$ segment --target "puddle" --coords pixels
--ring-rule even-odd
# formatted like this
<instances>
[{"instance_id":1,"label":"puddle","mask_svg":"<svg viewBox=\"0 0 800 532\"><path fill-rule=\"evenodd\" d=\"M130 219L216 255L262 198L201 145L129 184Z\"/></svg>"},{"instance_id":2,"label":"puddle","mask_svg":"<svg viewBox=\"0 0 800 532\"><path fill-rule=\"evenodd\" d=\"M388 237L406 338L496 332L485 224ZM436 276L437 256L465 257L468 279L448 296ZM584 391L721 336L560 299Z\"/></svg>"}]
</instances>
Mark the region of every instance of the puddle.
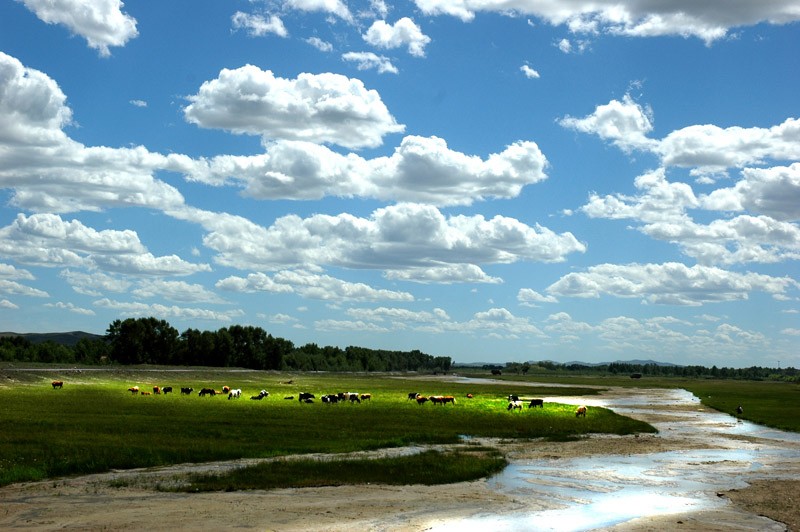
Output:
<instances>
[{"instance_id":1,"label":"puddle","mask_svg":"<svg viewBox=\"0 0 800 532\"><path fill-rule=\"evenodd\" d=\"M684 390L626 390L621 396L618 389L614 395L584 398L556 397L545 399L564 403L606 407L623 414L665 414L670 421L652 423L664 438L676 437L697 439L705 449L629 455L602 455L595 458L555 459L513 462L503 472L488 481L491 488L537 510L498 515L485 513L432 528L430 532L469 531L483 532L584 531L612 526L640 517L714 509L729 503L715 494L719 491L745 487L747 479L767 470L774 475L774 469L785 471L786 478L794 478L800 471L800 453L794 443L800 443L800 434L788 433L754 424L723 414L698 410L699 399ZM674 410L676 405L686 406L683 410Z\"/></svg>"}]
</instances>

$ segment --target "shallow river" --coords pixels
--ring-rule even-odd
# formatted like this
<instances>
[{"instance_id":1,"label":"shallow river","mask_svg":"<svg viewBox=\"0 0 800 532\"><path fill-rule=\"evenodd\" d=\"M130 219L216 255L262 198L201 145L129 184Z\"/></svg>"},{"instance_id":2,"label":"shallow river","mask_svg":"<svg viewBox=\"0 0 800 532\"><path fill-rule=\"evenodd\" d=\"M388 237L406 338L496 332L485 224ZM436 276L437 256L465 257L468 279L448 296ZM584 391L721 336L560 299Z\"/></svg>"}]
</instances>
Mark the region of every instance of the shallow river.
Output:
<instances>
[{"instance_id":1,"label":"shallow river","mask_svg":"<svg viewBox=\"0 0 800 532\"><path fill-rule=\"evenodd\" d=\"M798 478L800 471L800 435L780 431L741 421L731 416L703 410L697 398L683 390L627 390L591 398L558 397L545 399L566 403L608 407L619 413L646 420L656 427L661 438L679 438L697 449L650 454L604 455L594 458L556 459L515 462L489 481L492 489L516 498L542 501L542 510L500 515L484 513L432 529L436 532L455 531L581 531L608 527L640 517L713 509L729 503L717 495L718 491L745 487L749 478Z\"/></svg>"}]
</instances>

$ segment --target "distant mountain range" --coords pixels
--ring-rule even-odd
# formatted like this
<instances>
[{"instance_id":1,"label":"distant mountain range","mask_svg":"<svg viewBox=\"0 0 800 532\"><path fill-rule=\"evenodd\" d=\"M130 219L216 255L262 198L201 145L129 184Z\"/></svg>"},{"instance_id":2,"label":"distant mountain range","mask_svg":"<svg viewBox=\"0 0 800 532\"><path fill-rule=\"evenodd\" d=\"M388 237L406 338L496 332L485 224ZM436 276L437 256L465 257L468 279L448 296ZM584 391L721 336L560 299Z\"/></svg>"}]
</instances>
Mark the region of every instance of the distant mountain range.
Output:
<instances>
[{"instance_id":1,"label":"distant mountain range","mask_svg":"<svg viewBox=\"0 0 800 532\"><path fill-rule=\"evenodd\" d=\"M58 344L70 346L76 345L81 338L86 338L90 340L100 339L104 336L80 331L72 331L70 332L40 333L26 333L4 332L0 332L0 338L4 337L15 336L22 337L34 343L39 343L51 340Z\"/></svg>"}]
</instances>

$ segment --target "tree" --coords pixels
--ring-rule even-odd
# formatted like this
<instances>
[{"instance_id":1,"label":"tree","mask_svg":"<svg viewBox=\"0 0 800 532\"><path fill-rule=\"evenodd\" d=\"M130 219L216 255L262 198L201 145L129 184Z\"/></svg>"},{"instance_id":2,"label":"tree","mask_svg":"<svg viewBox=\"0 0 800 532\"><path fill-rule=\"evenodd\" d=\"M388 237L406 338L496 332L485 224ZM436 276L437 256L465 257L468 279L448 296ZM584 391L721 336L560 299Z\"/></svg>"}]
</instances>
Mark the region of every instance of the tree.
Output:
<instances>
[{"instance_id":1,"label":"tree","mask_svg":"<svg viewBox=\"0 0 800 532\"><path fill-rule=\"evenodd\" d=\"M106 336L111 346L112 358L122 364L169 364L177 350L179 334L177 330L172 327L164 320L148 317L150 318L129 318L123 321L116 320L110 324Z\"/></svg>"}]
</instances>

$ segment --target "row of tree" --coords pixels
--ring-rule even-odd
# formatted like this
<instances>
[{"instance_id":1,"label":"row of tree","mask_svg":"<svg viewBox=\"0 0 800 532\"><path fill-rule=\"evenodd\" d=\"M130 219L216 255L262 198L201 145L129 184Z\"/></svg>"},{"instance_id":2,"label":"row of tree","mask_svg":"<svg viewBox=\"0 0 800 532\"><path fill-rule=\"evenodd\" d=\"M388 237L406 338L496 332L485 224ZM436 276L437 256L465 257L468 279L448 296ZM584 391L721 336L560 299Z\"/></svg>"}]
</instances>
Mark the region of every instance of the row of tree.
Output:
<instances>
[{"instance_id":1,"label":"row of tree","mask_svg":"<svg viewBox=\"0 0 800 532\"><path fill-rule=\"evenodd\" d=\"M238 367L261 370L343 371L448 371L452 363L450 357L436 357L417 351L390 351L351 346L344 349L332 346L320 347L313 342L297 348L291 341L270 335L260 327L234 325L214 331L201 331L189 328L181 334L166 321L150 317L114 321L109 325L106 336L91 340L83 337L74 347L48 341L35 344L20 336L0 337L0 361L99 364L103 363L207 366L216 367Z\"/></svg>"},{"instance_id":2,"label":"row of tree","mask_svg":"<svg viewBox=\"0 0 800 532\"><path fill-rule=\"evenodd\" d=\"M504 366L490 365L485 365L484 369L490 370L497 369L507 373L523 374L556 373L572 373L606 375L630 375L699 378L712 378L758 380L777 380L800 381L800 370L792 367L784 368L774 368L754 366L743 368L733 368L725 367L719 368L715 365L710 368L698 365L681 366L677 365L667 365L652 363L632 363L618 362L596 365L574 364L561 364L550 361L540 361L538 362L508 362Z\"/></svg>"}]
</instances>

